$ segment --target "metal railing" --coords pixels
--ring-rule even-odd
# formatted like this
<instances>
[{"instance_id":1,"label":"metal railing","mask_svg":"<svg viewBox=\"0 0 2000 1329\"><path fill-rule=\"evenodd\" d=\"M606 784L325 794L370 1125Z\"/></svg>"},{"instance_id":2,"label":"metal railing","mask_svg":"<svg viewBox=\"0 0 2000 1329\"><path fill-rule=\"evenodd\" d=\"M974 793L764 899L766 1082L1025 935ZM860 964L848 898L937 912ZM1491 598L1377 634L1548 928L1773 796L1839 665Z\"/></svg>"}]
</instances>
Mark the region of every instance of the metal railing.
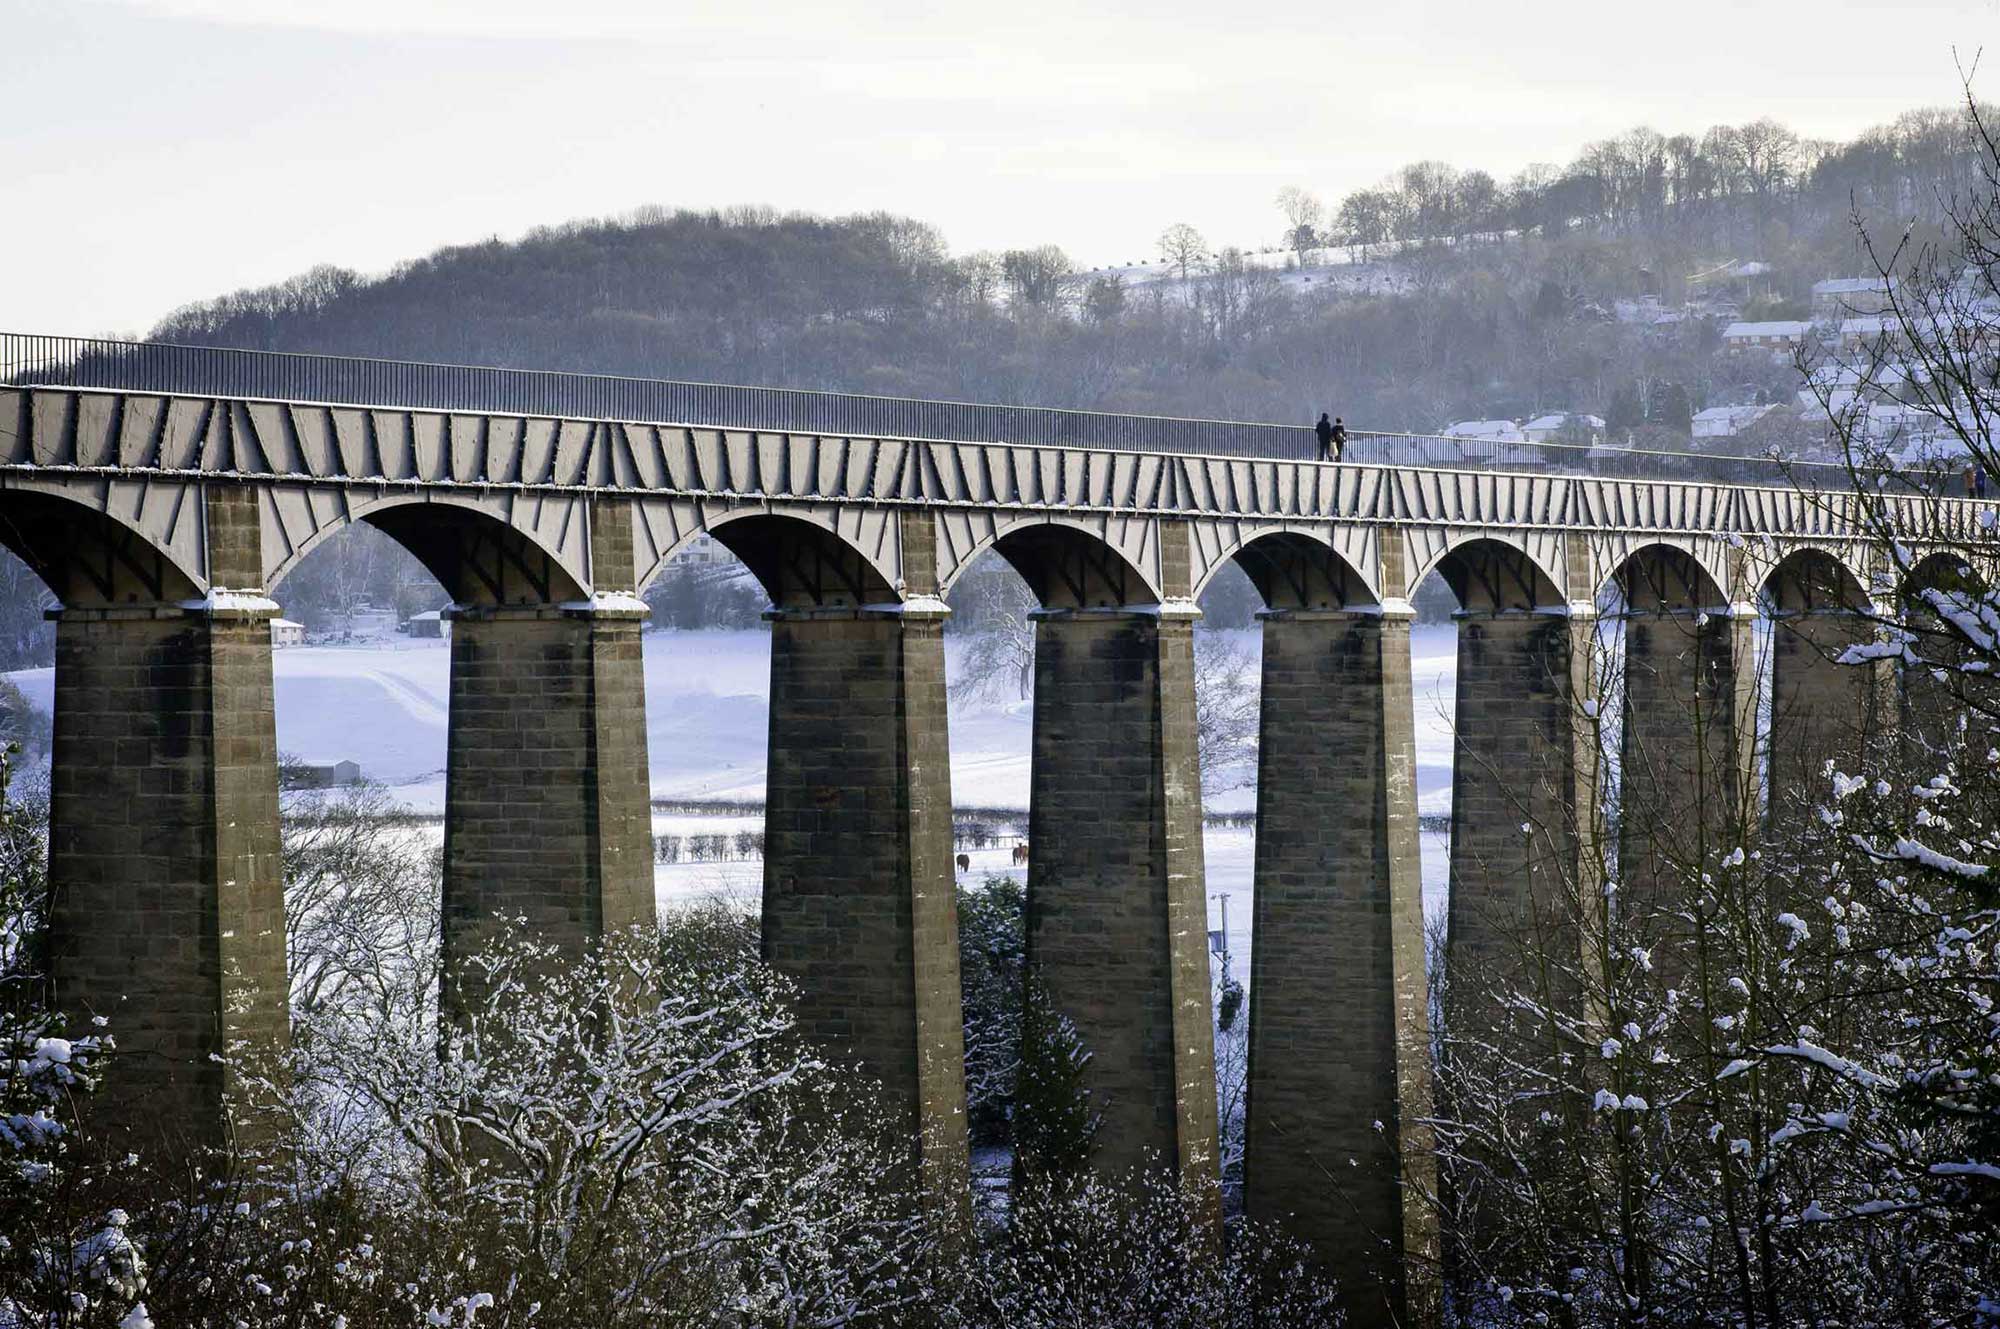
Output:
<instances>
[{"instance_id":1,"label":"metal railing","mask_svg":"<svg viewBox=\"0 0 2000 1329\"><path fill-rule=\"evenodd\" d=\"M844 436L901 438L1296 460L1315 458L1320 450L1312 429L1304 426L886 397L816 391L19 333L0 333L0 383L398 408L532 415ZM1369 431L1352 431L1343 458L1350 462L1424 467L1844 487L1852 482L1839 462Z\"/></svg>"}]
</instances>

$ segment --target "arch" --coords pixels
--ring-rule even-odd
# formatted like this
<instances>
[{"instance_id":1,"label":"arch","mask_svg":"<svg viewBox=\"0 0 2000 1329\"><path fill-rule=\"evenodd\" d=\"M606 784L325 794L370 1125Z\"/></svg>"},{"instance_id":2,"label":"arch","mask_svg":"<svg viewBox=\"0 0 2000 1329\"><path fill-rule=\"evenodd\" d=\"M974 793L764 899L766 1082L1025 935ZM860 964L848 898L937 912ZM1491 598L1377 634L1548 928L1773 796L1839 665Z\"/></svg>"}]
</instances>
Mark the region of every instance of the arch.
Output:
<instances>
[{"instance_id":1,"label":"arch","mask_svg":"<svg viewBox=\"0 0 2000 1329\"><path fill-rule=\"evenodd\" d=\"M1625 599L1625 613L1673 613L1727 607L1729 597L1699 558L1689 549L1676 542L1656 541L1630 550L1611 572L1610 581Z\"/></svg>"},{"instance_id":2,"label":"arch","mask_svg":"<svg viewBox=\"0 0 2000 1329\"><path fill-rule=\"evenodd\" d=\"M1242 543L1227 557L1243 569L1269 609L1339 609L1378 606L1379 600L1359 571L1327 542L1297 531L1271 530Z\"/></svg>"},{"instance_id":3,"label":"arch","mask_svg":"<svg viewBox=\"0 0 2000 1329\"><path fill-rule=\"evenodd\" d=\"M1532 610L1565 607L1567 602L1556 577L1525 548L1511 541L1488 535L1467 535L1452 541L1433 561L1410 578L1409 585L1414 589L1434 570L1444 578L1464 612L1479 613Z\"/></svg>"},{"instance_id":4,"label":"arch","mask_svg":"<svg viewBox=\"0 0 2000 1329\"><path fill-rule=\"evenodd\" d=\"M1760 598L1769 614L1778 616L1834 610L1868 611L1870 600L1859 578L1834 552L1817 546L1805 546L1791 550L1768 569L1760 584Z\"/></svg>"},{"instance_id":5,"label":"arch","mask_svg":"<svg viewBox=\"0 0 2000 1329\"><path fill-rule=\"evenodd\" d=\"M642 595L695 540L708 535L742 558L721 533L730 524L776 516L820 530L830 540L843 544L866 564L866 574L855 577L877 595L881 587L895 588L901 584L900 536L902 524L898 510L890 508L852 508L829 504L789 504L777 510L765 503L639 499L632 504L634 538L635 590ZM733 537L748 544L753 531Z\"/></svg>"},{"instance_id":6,"label":"arch","mask_svg":"<svg viewBox=\"0 0 2000 1329\"><path fill-rule=\"evenodd\" d=\"M327 522L296 546L267 576L271 593L322 542L359 521L383 531L421 562L458 605L487 607L559 604L587 599L589 594L555 554L530 535L482 507L443 493L392 497L348 513L345 520Z\"/></svg>"},{"instance_id":7,"label":"arch","mask_svg":"<svg viewBox=\"0 0 2000 1329\"><path fill-rule=\"evenodd\" d=\"M903 598L882 572L853 543L817 524L794 516L752 511L713 523L707 532L740 560L763 587L774 607L781 609L842 608L899 603Z\"/></svg>"},{"instance_id":8,"label":"arch","mask_svg":"<svg viewBox=\"0 0 2000 1329\"><path fill-rule=\"evenodd\" d=\"M986 548L991 547L1016 570L1044 609L1104 608L1157 605L1161 598L1143 572L1095 530L1069 519L1032 518L1001 529L968 549L941 586L946 591L966 572Z\"/></svg>"},{"instance_id":9,"label":"arch","mask_svg":"<svg viewBox=\"0 0 2000 1329\"><path fill-rule=\"evenodd\" d=\"M1952 551L1937 551L1922 557L1901 579L1900 590L1905 598L1915 593L1931 589L1977 595L1985 594L1988 585L1987 580L1970 561Z\"/></svg>"},{"instance_id":10,"label":"arch","mask_svg":"<svg viewBox=\"0 0 2000 1329\"><path fill-rule=\"evenodd\" d=\"M0 542L29 566L64 607L108 607L127 604L168 604L202 598L206 579L132 525L93 505L47 491L8 487L0 490Z\"/></svg>"}]
</instances>

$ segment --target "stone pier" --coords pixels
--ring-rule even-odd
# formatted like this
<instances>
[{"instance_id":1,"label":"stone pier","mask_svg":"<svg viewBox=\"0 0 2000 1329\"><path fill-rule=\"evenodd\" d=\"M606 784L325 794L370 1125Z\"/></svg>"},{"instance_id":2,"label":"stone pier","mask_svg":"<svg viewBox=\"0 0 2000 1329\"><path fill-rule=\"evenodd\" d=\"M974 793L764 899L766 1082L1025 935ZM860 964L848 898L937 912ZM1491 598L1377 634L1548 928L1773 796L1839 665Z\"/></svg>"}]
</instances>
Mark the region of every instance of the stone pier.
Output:
<instances>
[{"instance_id":1,"label":"stone pier","mask_svg":"<svg viewBox=\"0 0 2000 1329\"><path fill-rule=\"evenodd\" d=\"M57 622L50 840L50 970L54 999L71 1016L70 1037L92 1033L91 1016L103 1016L119 1050L101 1092L86 1101L88 1129L103 1148L134 1147L145 1155L225 1144L233 1128L234 1059L282 1050L288 1035L288 999L269 621L277 609L262 593L255 494L243 489L211 489L204 495L214 593L167 602L138 600L133 587L112 584L97 605L71 592Z\"/></svg>"},{"instance_id":2,"label":"stone pier","mask_svg":"<svg viewBox=\"0 0 2000 1329\"><path fill-rule=\"evenodd\" d=\"M1166 1166L1191 1183L1189 1190L1213 1216L1218 1159L1201 807L1193 686L1192 606L1177 608L1049 610L1037 613L1027 950L1029 968L1055 1008L1073 1020L1092 1057L1084 1078L1100 1120L1095 1161L1100 1173L1116 1176L1140 1166Z\"/></svg>"},{"instance_id":3,"label":"stone pier","mask_svg":"<svg viewBox=\"0 0 2000 1329\"><path fill-rule=\"evenodd\" d=\"M1874 639L1873 622L1860 612L1833 609L1779 614L1773 621L1771 643L1772 699L1769 745L1770 812L1774 825L1796 820L1802 799L1824 797L1826 784L1820 773L1826 760L1852 775L1893 722L1893 675L1887 662L1841 664L1838 657L1849 647Z\"/></svg>"},{"instance_id":4,"label":"stone pier","mask_svg":"<svg viewBox=\"0 0 2000 1329\"><path fill-rule=\"evenodd\" d=\"M1264 613L1245 1184L1246 1209L1253 1217L1282 1221L1311 1245L1344 1289L1349 1325L1423 1324L1434 1320L1436 1233L1430 1210L1404 1183L1435 1186L1428 1117L1431 1105L1408 612L1285 610Z\"/></svg>"},{"instance_id":5,"label":"stone pier","mask_svg":"<svg viewBox=\"0 0 2000 1329\"><path fill-rule=\"evenodd\" d=\"M771 612L771 693L762 927L765 956L801 986L801 1027L833 1055L857 1059L883 1084L895 1124L919 1165L926 1193L947 1221L963 1221L969 1213L963 1048L941 603L931 601L892 609L790 609Z\"/></svg>"},{"instance_id":6,"label":"stone pier","mask_svg":"<svg viewBox=\"0 0 2000 1329\"><path fill-rule=\"evenodd\" d=\"M1580 910L1593 906L1602 884L1594 858L1598 768L1595 722L1585 709L1595 692L1592 613L1559 607L1458 615L1448 947L1451 968L1464 963L1488 979L1513 972L1513 959L1566 935L1570 953L1580 959ZM1449 987L1449 1013L1475 1011L1480 993Z\"/></svg>"},{"instance_id":7,"label":"stone pier","mask_svg":"<svg viewBox=\"0 0 2000 1329\"><path fill-rule=\"evenodd\" d=\"M1624 725L1621 740L1619 867L1624 899L1641 907L1670 906L1703 856L1722 852L1756 822L1750 784L1756 678L1753 618L1725 607L1639 607L1624 618ZM1681 942L1676 925L1661 938Z\"/></svg>"},{"instance_id":8,"label":"stone pier","mask_svg":"<svg viewBox=\"0 0 2000 1329\"><path fill-rule=\"evenodd\" d=\"M447 983L462 978L464 957L500 926L495 915L525 919L528 932L568 950L579 950L603 935L655 917L641 638L644 609L615 603L611 606L459 607L453 610L444 853L443 944Z\"/></svg>"}]
</instances>

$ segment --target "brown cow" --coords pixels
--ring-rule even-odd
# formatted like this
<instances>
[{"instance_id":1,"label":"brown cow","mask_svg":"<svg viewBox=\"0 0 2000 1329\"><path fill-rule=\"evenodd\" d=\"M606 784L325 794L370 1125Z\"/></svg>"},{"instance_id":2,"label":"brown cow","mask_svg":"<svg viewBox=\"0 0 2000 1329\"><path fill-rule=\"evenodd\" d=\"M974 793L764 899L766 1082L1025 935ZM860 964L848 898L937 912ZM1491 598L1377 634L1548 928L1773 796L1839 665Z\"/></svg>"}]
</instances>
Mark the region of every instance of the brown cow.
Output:
<instances>
[{"instance_id":1,"label":"brown cow","mask_svg":"<svg viewBox=\"0 0 2000 1329\"><path fill-rule=\"evenodd\" d=\"M1022 866L1027 864L1029 860L1029 852L1028 845L1024 842L1013 847L1013 865Z\"/></svg>"},{"instance_id":2,"label":"brown cow","mask_svg":"<svg viewBox=\"0 0 2000 1329\"><path fill-rule=\"evenodd\" d=\"M961 853L956 856L956 862L957 870L962 873L970 871L971 862L968 854Z\"/></svg>"}]
</instances>

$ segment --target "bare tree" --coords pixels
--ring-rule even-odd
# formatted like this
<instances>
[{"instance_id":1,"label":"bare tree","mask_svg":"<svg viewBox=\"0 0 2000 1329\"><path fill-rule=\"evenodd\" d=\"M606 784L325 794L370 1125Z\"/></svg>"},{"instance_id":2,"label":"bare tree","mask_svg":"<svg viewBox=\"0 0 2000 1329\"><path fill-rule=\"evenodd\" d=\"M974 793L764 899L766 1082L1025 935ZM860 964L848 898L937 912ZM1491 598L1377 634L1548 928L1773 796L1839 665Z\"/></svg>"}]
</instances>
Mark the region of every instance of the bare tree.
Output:
<instances>
[{"instance_id":1,"label":"bare tree","mask_svg":"<svg viewBox=\"0 0 2000 1329\"><path fill-rule=\"evenodd\" d=\"M1369 189L1350 194L1342 202L1338 215L1338 223L1344 243L1349 247L1350 257L1357 263L1366 260L1370 246L1383 244L1391 238L1395 230L1397 207L1388 191L1381 189Z\"/></svg>"},{"instance_id":2,"label":"bare tree","mask_svg":"<svg viewBox=\"0 0 2000 1329\"><path fill-rule=\"evenodd\" d=\"M1053 245L1045 245L1028 249L1008 250L1001 257L1001 271L1014 307L1050 311L1064 307L1077 291L1079 278L1075 265L1061 248Z\"/></svg>"},{"instance_id":3,"label":"bare tree","mask_svg":"<svg viewBox=\"0 0 2000 1329\"><path fill-rule=\"evenodd\" d=\"M379 784L362 784L333 789L300 788L284 794L282 847L287 925L287 966L302 1037L320 1025L322 1014L371 1010L407 980L407 967L438 948L442 863L439 851L425 847L421 833L399 818L403 810Z\"/></svg>"},{"instance_id":4,"label":"bare tree","mask_svg":"<svg viewBox=\"0 0 2000 1329\"><path fill-rule=\"evenodd\" d=\"M1029 616L1037 602L1023 579L997 554L981 559L953 585L949 597L952 614L947 630L964 645L956 658L951 694L956 699L998 701L1010 695L1022 701L1032 694L1034 671L1034 628Z\"/></svg>"},{"instance_id":5,"label":"bare tree","mask_svg":"<svg viewBox=\"0 0 2000 1329\"><path fill-rule=\"evenodd\" d=\"M1298 265L1304 267L1310 253L1320 242L1318 228L1324 218L1325 210L1321 201L1303 188L1288 184L1278 191L1275 202L1286 220L1285 243L1293 252Z\"/></svg>"},{"instance_id":6,"label":"bare tree","mask_svg":"<svg viewBox=\"0 0 2000 1329\"><path fill-rule=\"evenodd\" d=\"M56 599L37 575L19 557L0 548L0 668L8 670L48 666L54 659L54 625L45 620L45 612L56 605Z\"/></svg>"},{"instance_id":7,"label":"bare tree","mask_svg":"<svg viewBox=\"0 0 2000 1329\"><path fill-rule=\"evenodd\" d=\"M1197 717L1197 744L1204 790L1212 794L1254 783L1259 719L1259 689L1255 662L1245 649L1225 634L1198 631L1195 636L1195 682Z\"/></svg>"},{"instance_id":8,"label":"bare tree","mask_svg":"<svg viewBox=\"0 0 2000 1329\"><path fill-rule=\"evenodd\" d=\"M1200 266L1206 255L1207 243L1199 231L1188 223L1174 223L1162 232L1157 243L1161 259L1175 270L1183 283L1188 281L1192 272Z\"/></svg>"},{"instance_id":9,"label":"bare tree","mask_svg":"<svg viewBox=\"0 0 2000 1329\"><path fill-rule=\"evenodd\" d=\"M1760 223L1768 219L1768 209L1775 196L1791 179L1802 149L1801 140L1794 131L1767 117L1741 126L1737 135L1744 180L1753 198Z\"/></svg>"}]
</instances>

